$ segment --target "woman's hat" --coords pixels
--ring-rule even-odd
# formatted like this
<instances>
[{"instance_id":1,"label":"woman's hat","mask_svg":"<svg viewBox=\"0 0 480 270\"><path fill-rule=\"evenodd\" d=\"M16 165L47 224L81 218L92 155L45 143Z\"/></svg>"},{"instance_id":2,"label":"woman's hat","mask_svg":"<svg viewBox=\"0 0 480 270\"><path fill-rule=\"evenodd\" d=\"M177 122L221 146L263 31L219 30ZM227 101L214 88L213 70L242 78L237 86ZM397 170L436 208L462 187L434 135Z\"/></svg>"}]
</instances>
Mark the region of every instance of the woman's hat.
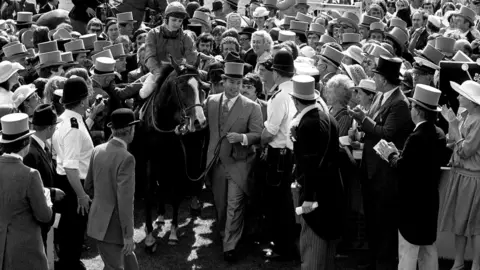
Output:
<instances>
[{"instance_id":1,"label":"woman's hat","mask_svg":"<svg viewBox=\"0 0 480 270\"><path fill-rule=\"evenodd\" d=\"M441 109L438 105L439 100L441 95L441 91L433 87L427 85L421 84L416 84L413 98L408 98L409 100L422 107L430 111L440 112L442 110Z\"/></svg>"},{"instance_id":2,"label":"woman's hat","mask_svg":"<svg viewBox=\"0 0 480 270\"><path fill-rule=\"evenodd\" d=\"M116 16L118 23L135 22L133 23L137 22L137 21L133 19L133 13L131 12L123 12L125 13L120 13L116 14Z\"/></svg>"},{"instance_id":3,"label":"woman's hat","mask_svg":"<svg viewBox=\"0 0 480 270\"><path fill-rule=\"evenodd\" d=\"M96 75L104 75L102 76L114 74L116 61L114 59L106 57L97 57L95 60L94 65L91 70L91 74Z\"/></svg>"},{"instance_id":4,"label":"woman's hat","mask_svg":"<svg viewBox=\"0 0 480 270\"><path fill-rule=\"evenodd\" d=\"M311 26L310 27L308 31L307 30L307 35L311 34L315 34L319 36L319 37L325 34L326 29L325 28L323 25L317 23L313 23L309 25Z\"/></svg>"},{"instance_id":5,"label":"woman's hat","mask_svg":"<svg viewBox=\"0 0 480 270\"><path fill-rule=\"evenodd\" d=\"M362 17L360 24L360 26L366 27L368 29L370 28L371 24L375 22L379 22L380 21L379 18L370 16L365 14Z\"/></svg>"},{"instance_id":6,"label":"woman's hat","mask_svg":"<svg viewBox=\"0 0 480 270\"><path fill-rule=\"evenodd\" d=\"M200 11L195 11L192 18L188 21L191 23L199 23L203 25L210 26L211 26L211 23L209 15L204 12Z\"/></svg>"},{"instance_id":7,"label":"woman's hat","mask_svg":"<svg viewBox=\"0 0 480 270\"><path fill-rule=\"evenodd\" d=\"M37 56L39 56L39 64L35 67L36 69L41 68L43 68L53 66L57 66L65 64L62 59L61 55L61 51L52 51L54 52L41 53Z\"/></svg>"},{"instance_id":8,"label":"woman's hat","mask_svg":"<svg viewBox=\"0 0 480 270\"><path fill-rule=\"evenodd\" d=\"M306 33L308 29L308 24L307 22L299 21L291 21L289 30L296 33L301 34L306 34Z\"/></svg>"},{"instance_id":9,"label":"woman's hat","mask_svg":"<svg viewBox=\"0 0 480 270\"><path fill-rule=\"evenodd\" d=\"M269 16L269 12L266 7L257 7L253 13L253 16L254 18L259 17L265 17Z\"/></svg>"},{"instance_id":10,"label":"woman's hat","mask_svg":"<svg viewBox=\"0 0 480 270\"><path fill-rule=\"evenodd\" d=\"M37 89L34 84L30 84L28 85L23 85L17 88L13 94L12 99L15 106L17 108L34 93L35 93Z\"/></svg>"},{"instance_id":11,"label":"woman's hat","mask_svg":"<svg viewBox=\"0 0 480 270\"><path fill-rule=\"evenodd\" d=\"M294 97L303 100L317 100L319 96L317 92L315 90L315 80L312 76L304 75L297 75L292 78L293 84L293 91L289 94Z\"/></svg>"},{"instance_id":12,"label":"woman's hat","mask_svg":"<svg viewBox=\"0 0 480 270\"><path fill-rule=\"evenodd\" d=\"M69 104L81 101L87 97L89 93L87 85L84 79L80 77L76 76L71 78L70 78L65 82L63 91L63 95L60 101L61 104Z\"/></svg>"},{"instance_id":13,"label":"woman's hat","mask_svg":"<svg viewBox=\"0 0 480 270\"><path fill-rule=\"evenodd\" d=\"M314 18L311 16L307 14L304 14L300 12L297 12L295 19L295 20L299 21L306 22L309 24L312 23L312 22Z\"/></svg>"},{"instance_id":14,"label":"woman's hat","mask_svg":"<svg viewBox=\"0 0 480 270\"><path fill-rule=\"evenodd\" d=\"M400 76L400 71L402 63L403 63L401 59L396 57L390 58L392 57L387 57L382 55L379 58L378 64L376 68L372 70L373 72L381 75L390 80L395 81L395 82L399 80Z\"/></svg>"},{"instance_id":15,"label":"woman's hat","mask_svg":"<svg viewBox=\"0 0 480 270\"><path fill-rule=\"evenodd\" d=\"M244 74L244 65L243 63L231 62L226 62L225 64L224 71L225 69L225 74L222 74L222 78L241 79L243 78Z\"/></svg>"},{"instance_id":16,"label":"woman's hat","mask_svg":"<svg viewBox=\"0 0 480 270\"><path fill-rule=\"evenodd\" d=\"M119 43L120 44L115 44L111 46L104 47L105 50L110 50L112 55L114 59L119 59L117 58L125 57L126 55L124 51L123 44Z\"/></svg>"},{"instance_id":17,"label":"woman's hat","mask_svg":"<svg viewBox=\"0 0 480 270\"><path fill-rule=\"evenodd\" d=\"M84 47L86 50L90 50L94 49L94 42L97 41L97 35L95 34L87 34L79 37L79 39L83 40Z\"/></svg>"},{"instance_id":18,"label":"woman's hat","mask_svg":"<svg viewBox=\"0 0 480 270\"><path fill-rule=\"evenodd\" d=\"M461 62L470 62L472 63L475 62L464 53L460 50L453 56L452 61Z\"/></svg>"},{"instance_id":19,"label":"woman's hat","mask_svg":"<svg viewBox=\"0 0 480 270\"><path fill-rule=\"evenodd\" d=\"M16 62L12 62L4 60L0 62L0 83L2 83L8 80L14 74L20 70L24 70L24 67L18 63Z\"/></svg>"},{"instance_id":20,"label":"woman's hat","mask_svg":"<svg viewBox=\"0 0 480 270\"><path fill-rule=\"evenodd\" d=\"M458 93L464 97L477 104L478 105L480 105L480 84L476 82L471 80L467 80L460 85L458 83L451 81L450 82L451 87Z\"/></svg>"},{"instance_id":21,"label":"woman's hat","mask_svg":"<svg viewBox=\"0 0 480 270\"><path fill-rule=\"evenodd\" d=\"M90 51L88 50L86 50L82 39L78 39L64 44L65 50L67 52L71 52L72 54L87 53Z\"/></svg>"},{"instance_id":22,"label":"woman's hat","mask_svg":"<svg viewBox=\"0 0 480 270\"><path fill-rule=\"evenodd\" d=\"M296 0L295 3L294 8L296 8L300 5L304 5L308 8L311 6L309 5L308 4L307 0Z\"/></svg>"},{"instance_id":23,"label":"woman's hat","mask_svg":"<svg viewBox=\"0 0 480 270\"><path fill-rule=\"evenodd\" d=\"M31 12L17 12L17 18L15 24L20 25L28 25L33 24L33 13Z\"/></svg>"},{"instance_id":24,"label":"woman's hat","mask_svg":"<svg viewBox=\"0 0 480 270\"><path fill-rule=\"evenodd\" d=\"M367 79L367 76L364 70L361 65L358 64L348 65L343 64L343 68L344 68L347 74L354 83L356 85L358 85L362 79Z\"/></svg>"},{"instance_id":25,"label":"woman's hat","mask_svg":"<svg viewBox=\"0 0 480 270\"><path fill-rule=\"evenodd\" d=\"M4 144L16 142L17 141L28 137L35 133L35 131L29 129L28 115L24 113L14 113L3 116L0 120L2 128L0 138L0 143Z\"/></svg>"},{"instance_id":26,"label":"woman's hat","mask_svg":"<svg viewBox=\"0 0 480 270\"><path fill-rule=\"evenodd\" d=\"M351 88L354 89L360 89L374 94L377 92L376 87L375 81L371 79L362 79L358 85Z\"/></svg>"},{"instance_id":27,"label":"woman's hat","mask_svg":"<svg viewBox=\"0 0 480 270\"><path fill-rule=\"evenodd\" d=\"M471 22L474 26L475 24L476 17L476 13L475 11L471 9L466 6L462 6L455 15L460 16Z\"/></svg>"},{"instance_id":28,"label":"woman's hat","mask_svg":"<svg viewBox=\"0 0 480 270\"><path fill-rule=\"evenodd\" d=\"M133 111L131 109L125 108L121 108L114 111L113 111L110 117L111 121L107 125L107 127L114 129L119 129L131 126L140 122L140 120L135 120L135 116Z\"/></svg>"},{"instance_id":29,"label":"woman's hat","mask_svg":"<svg viewBox=\"0 0 480 270\"><path fill-rule=\"evenodd\" d=\"M293 75L295 71L294 62L294 60L292 54L287 51L282 49L275 54L273 61L272 70L275 70L287 73Z\"/></svg>"},{"instance_id":30,"label":"woman's hat","mask_svg":"<svg viewBox=\"0 0 480 270\"><path fill-rule=\"evenodd\" d=\"M358 64L362 64L363 60L365 56L362 54L363 52L361 48L357 46L351 46L341 53L345 54L344 55L349 57L356 61Z\"/></svg>"},{"instance_id":31,"label":"woman's hat","mask_svg":"<svg viewBox=\"0 0 480 270\"><path fill-rule=\"evenodd\" d=\"M337 23L341 23L342 22L352 25L354 29L356 29L358 32L358 26L360 22L358 16L354 13L346 11L341 17L337 19Z\"/></svg>"},{"instance_id":32,"label":"woman's hat","mask_svg":"<svg viewBox=\"0 0 480 270\"><path fill-rule=\"evenodd\" d=\"M31 120L32 125L37 126L50 126L55 125L60 122L61 122L61 119L58 119L57 115L54 108L51 104L42 104L38 105L33 114L32 121Z\"/></svg>"},{"instance_id":33,"label":"woman's hat","mask_svg":"<svg viewBox=\"0 0 480 270\"><path fill-rule=\"evenodd\" d=\"M112 54L110 50L108 49L106 49L92 56L92 60L94 64L96 60L96 59L100 57L105 57L109 58L114 59Z\"/></svg>"},{"instance_id":34,"label":"woman's hat","mask_svg":"<svg viewBox=\"0 0 480 270\"><path fill-rule=\"evenodd\" d=\"M454 49L456 40L452 38L440 36L441 37L437 37L435 41L435 48L440 51L446 54L450 54L450 55L455 53Z\"/></svg>"},{"instance_id":35,"label":"woman's hat","mask_svg":"<svg viewBox=\"0 0 480 270\"><path fill-rule=\"evenodd\" d=\"M279 32L278 41L280 42L284 42L289 40L294 41L295 41L296 35L294 32L287 30L282 30L280 31Z\"/></svg>"},{"instance_id":36,"label":"woman's hat","mask_svg":"<svg viewBox=\"0 0 480 270\"><path fill-rule=\"evenodd\" d=\"M341 67L340 66L344 57L343 53L337 50L330 46L326 46L322 53L318 55L319 58L332 64L337 67Z\"/></svg>"}]
</instances>

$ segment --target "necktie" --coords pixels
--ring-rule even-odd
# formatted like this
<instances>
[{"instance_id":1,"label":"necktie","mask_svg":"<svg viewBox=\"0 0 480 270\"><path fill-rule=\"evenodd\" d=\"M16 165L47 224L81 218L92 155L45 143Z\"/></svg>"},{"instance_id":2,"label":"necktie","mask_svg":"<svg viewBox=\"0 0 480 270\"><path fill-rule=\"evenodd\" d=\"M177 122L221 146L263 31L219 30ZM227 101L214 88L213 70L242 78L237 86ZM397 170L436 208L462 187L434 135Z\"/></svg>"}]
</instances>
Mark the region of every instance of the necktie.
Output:
<instances>
[{"instance_id":1,"label":"necktie","mask_svg":"<svg viewBox=\"0 0 480 270\"><path fill-rule=\"evenodd\" d=\"M224 100L222 107L222 116L220 120L220 129L223 129L223 125L224 125L227 119L229 113L229 109L228 105L230 101L230 99L229 99L224 96L225 99Z\"/></svg>"}]
</instances>

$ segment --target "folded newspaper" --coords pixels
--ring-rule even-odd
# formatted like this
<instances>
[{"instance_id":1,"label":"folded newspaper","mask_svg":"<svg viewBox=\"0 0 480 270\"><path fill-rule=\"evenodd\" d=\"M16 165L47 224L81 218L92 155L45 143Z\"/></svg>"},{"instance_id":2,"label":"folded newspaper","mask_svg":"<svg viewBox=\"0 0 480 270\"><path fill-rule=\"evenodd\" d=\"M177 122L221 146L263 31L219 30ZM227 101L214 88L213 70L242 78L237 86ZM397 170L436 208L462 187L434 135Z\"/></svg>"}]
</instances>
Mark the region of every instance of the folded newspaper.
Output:
<instances>
[{"instance_id":1,"label":"folded newspaper","mask_svg":"<svg viewBox=\"0 0 480 270\"><path fill-rule=\"evenodd\" d=\"M397 150L393 145L389 145L384 139L381 139L373 148L378 155L384 160L388 162L389 162L388 158L390 155L391 154L397 152Z\"/></svg>"}]
</instances>

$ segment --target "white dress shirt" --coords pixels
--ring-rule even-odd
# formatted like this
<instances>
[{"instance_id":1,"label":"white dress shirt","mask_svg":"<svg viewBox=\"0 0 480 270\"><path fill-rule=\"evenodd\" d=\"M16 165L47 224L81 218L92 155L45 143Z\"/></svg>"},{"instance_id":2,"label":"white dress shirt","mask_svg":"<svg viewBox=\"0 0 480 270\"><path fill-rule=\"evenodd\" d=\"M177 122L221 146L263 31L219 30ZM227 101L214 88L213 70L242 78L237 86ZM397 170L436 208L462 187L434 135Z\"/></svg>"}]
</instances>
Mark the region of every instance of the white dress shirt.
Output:
<instances>
[{"instance_id":1,"label":"white dress shirt","mask_svg":"<svg viewBox=\"0 0 480 270\"><path fill-rule=\"evenodd\" d=\"M290 124L297 111L293 101L289 94L293 91L293 81L288 81L279 85L279 92L272 97L268 102L267 107L267 121L265 121L265 127L268 132L274 136L273 140L268 144L274 148L284 148L286 147L293 151L293 143L290 138Z\"/></svg>"},{"instance_id":2,"label":"white dress shirt","mask_svg":"<svg viewBox=\"0 0 480 270\"><path fill-rule=\"evenodd\" d=\"M426 122L427 121L422 121L418 123L417 123L413 131L415 131L421 124Z\"/></svg>"},{"instance_id":3,"label":"white dress shirt","mask_svg":"<svg viewBox=\"0 0 480 270\"><path fill-rule=\"evenodd\" d=\"M60 175L66 175L65 168L74 169L78 169L79 173L80 179L85 179L87 175L90 158L94 147L89 133L81 115L73 111L66 109L63 114L58 117L62 120L57 126L57 129L53 135L52 140L53 147L57 156L57 173ZM78 129L71 126L71 118L76 118L78 125Z\"/></svg>"}]
</instances>

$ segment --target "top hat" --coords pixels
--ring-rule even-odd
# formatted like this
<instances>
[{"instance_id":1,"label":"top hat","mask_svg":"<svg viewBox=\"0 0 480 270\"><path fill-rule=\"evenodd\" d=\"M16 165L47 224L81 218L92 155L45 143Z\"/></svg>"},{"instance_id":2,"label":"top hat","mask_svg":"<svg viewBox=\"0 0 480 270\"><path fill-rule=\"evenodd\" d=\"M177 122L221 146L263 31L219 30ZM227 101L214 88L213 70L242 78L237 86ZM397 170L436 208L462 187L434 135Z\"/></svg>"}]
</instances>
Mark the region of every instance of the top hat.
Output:
<instances>
[{"instance_id":1,"label":"top hat","mask_svg":"<svg viewBox=\"0 0 480 270\"><path fill-rule=\"evenodd\" d=\"M239 0L225 0L225 2L233 6L238 7L238 4Z\"/></svg>"},{"instance_id":2,"label":"top hat","mask_svg":"<svg viewBox=\"0 0 480 270\"><path fill-rule=\"evenodd\" d=\"M11 60L16 58L20 58L29 56L29 54L27 50L24 45L19 43L20 44L16 44L6 47L4 47L3 50L4 53L6 58Z\"/></svg>"},{"instance_id":3,"label":"top hat","mask_svg":"<svg viewBox=\"0 0 480 270\"><path fill-rule=\"evenodd\" d=\"M339 42L334 38L328 35L325 34L320 36L319 43L323 44L332 42L337 43Z\"/></svg>"},{"instance_id":4,"label":"top hat","mask_svg":"<svg viewBox=\"0 0 480 270\"><path fill-rule=\"evenodd\" d=\"M13 41L8 43L3 46L2 45L2 49L9 47L16 44L20 44L20 41L16 40L17 41Z\"/></svg>"},{"instance_id":5,"label":"top hat","mask_svg":"<svg viewBox=\"0 0 480 270\"><path fill-rule=\"evenodd\" d=\"M226 62L225 65L224 69L226 73L221 76L224 77L235 79L242 79L244 75L244 65L243 63L231 62Z\"/></svg>"},{"instance_id":6,"label":"top hat","mask_svg":"<svg viewBox=\"0 0 480 270\"><path fill-rule=\"evenodd\" d=\"M471 80L467 80L460 85L458 83L451 81L450 84L452 88L453 89L458 93L464 97L477 104L478 105L480 105L480 84L476 82Z\"/></svg>"},{"instance_id":7,"label":"top hat","mask_svg":"<svg viewBox=\"0 0 480 270\"><path fill-rule=\"evenodd\" d=\"M242 35L247 35L251 36L253 33L257 31L255 28L251 27L244 27L242 31L237 34Z\"/></svg>"},{"instance_id":8,"label":"top hat","mask_svg":"<svg viewBox=\"0 0 480 270\"><path fill-rule=\"evenodd\" d=\"M20 70L24 70L24 67L18 63L16 62L12 62L5 60L0 62L0 83L2 83L6 81L14 74L18 71Z\"/></svg>"},{"instance_id":9,"label":"top hat","mask_svg":"<svg viewBox=\"0 0 480 270\"><path fill-rule=\"evenodd\" d=\"M58 45L56 40L52 41L49 41L41 43L38 44L38 53L45 53L54 51L58 51Z\"/></svg>"},{"instance_id":10,"label":"top hat","mask_svg":"<svg viewBox=\"0 0 480 270\"><path fill-rule=\"evenodd\" d=\"M282 49L275 54L273 61L272 70L276 70L287 73L293 75L295 70L294 65L294 61L293 57L291 53L287 51Z\"/></svg>"},{"instance_id":11,"label":"top hat","mask_svg":"<svg viewBox=\"0 0 480 270\"><path fill-rule=\"evenodd\" d=\"M390 21L390 27L397 27L404 31L405 32L407 32L407 23L403 20L399 18L395 17L393 17Z\"/></svg>"},{"instance_id":12,"label":"top hat","mask_svg":"<svg viewBox=\"0 0 480 270\"><path fill-rule=\"evenodd\" d=\"M65 64L62 59L61 55L61 51L54 51L50 52L42 53L38 54L39 58L39 64L34 68L43 68L53 66L57 66Z\"/></svg>"},{"instance_id":13,"label":"top hat","mask_svg":"<svg viewBox=\"0 0 480 270\"><path fill-rule=\"evenodd\" d=\"M294 32L286 30L282 30L280 31L279 32L278 41L280 42L284 42L289 40L294 41L295 41L296 36Z\"/></svg>"},{"instance_id":14,"label":"top hat","mask_svg":"<svg viewBox=\"0 0 480 270\"><path fill-rule=\"evenodd\" d=\"M305 34L307 32L308 28L308 24L307 22L299 21L291 21L289 30L293 32L301 34Z\"/></svg>"},{"instance_id":15,"label":"top hat","mask_svg":"<svg viewBox=\"0 0 480 270\"><path fill-rule=\"evenodd\" d=\"M114 44L110 41L103 40L99 40L94 42L94 52L98 52L102 51L106 47L113 45Z\"/></svg>"},{"instance_id":16,"label":"top hat","mask_svg":"<svg viewBox=\"0 0 480 270\"><path fill-rule=\"evenodd\" d=\"M460 50L453 56L452 60L458 62L470 62L472 63L475 62L464 53Z\"/></svg>"},{"instance_id":17,"label":"top hat","mask_svg":"<svg viewBox=\"0 0 480 270\"><path fill-rule=\"evenodd\" d=\"M400 71L402 63L403 63L401 59L396 57L387 57L383 55L379 57L379 60L376 68L372 70L373 72L381 75L388 79L393 81L398 82L398 81L400 77Z\"/></svg>"},{"instance_id":18,"label":"top hat","mask_svg":"<svg viewBox=\"0 0 480 270\"><path fill-rule=\"evenodd\" d=\"M393 56L388 50L381 46L376 44L371 44L365 52L364 55L370 55L374 57L378 58L381 56L393 57Z\"/></svg>"},{"instance_id":19,"label":"top hat","mask_svg":"<svg viewBox=\"0 0 480 270\"><path fill-rule=\"evenodd\" d=\"M358 16L354 13L346 11L342 16L337 19L337 22L340 23L342 22L350 24L358 31L358 26L360 22Z\"/></svg>"},{"instance_id":20,"label":"top hat","mask_svg":"<svg viewBox=\"0 0 480 270\"><path fill-rule=\"evenodd\" d=\"M440 68L438 65L440 61L444 58L444 54L439 51L429 44L427 44L427 45L423 50L419 52L417 57L414 57L416 63L420 64L427 67L435 70L439 70Z\"/></svg>"},{"instance_id":21,"label":"top hat","mask_svg":"<svg viewBox=\"0 0 480 270\"><path fill-rule=\"evenodd\" d=\"M442 110L441 109L438 105L439 100L441 95L441 91L433 87L427 85L421 84L416 84L415 88L414 95L412 98L408 98L409 100L422 107L430 111L440 112Z\"/></svg>"},{"instance_id":22,"label":"top hat","mask_svg":"<svg viewBox=\"0 0 480 270\"><path fill-rule=\"evenodd\" d=\"M440 36L436 38L435 43L435 48L440 51L446 54L452 54L454 53L455 39L441 36Z\"/></svg>"},{"instance_id":23,"label":"top hat","mask_svg":"<svg viewBox=\"0 0 480 270\"><path fill-rule=\"evenodd\" d=\"M26 25L33 24L33 13L31 12L18 12L17 15L16 24L19 25Z\"/></svg>"},{"instance_id":24,"label":"top hat","mask_svg":"<svg viewBox=\"0 0 480 270\"><path fill-rule=\"evenodd\" d=\"M113 111L110 117L111 121L107 125L107 127L114 129L119 129L127 127L135 124L140 122L140 120L135 120L135 116L133 111L131 109L125 108L121 108L114 111Z\"/></svg>"},{"instance_id":25,"label":"top hat","mask_svg":"<svg viewBox=\"0 0 480 270\"><path fill-rule=\"evenodd\" d=\"M314 19L313 17L306 14L300 13L302 12L297 12L295 19L295 20L299 21L306 22L309 24L312 23L313 19Z\"/></svg>"},{"instance_id":26,"label":"top hat","mask_svg":"<svg viewBox=\"0 0 480 270\"><path fill-rule=\"evenodd\" d=\"M81 101L86 98L88 97L88 93L89 93L87 85L84 79L80 77L76 76L77 77L68 78L64 85L63 93L62 97L60 101L61 104L69 104Z\"/></svg>"},{"instance_id":27,"label":"top hat","mask_svg":"<svg viewBox=\"0 0 480 270\"><path fill-rule=\"evenodd\" d=\"M360 43L361 39L361 35L357 33L343 33L342 36L342 44L353 43Z\"/></svg>"},{"instance_id":28,"label":"top hat","mask_svg":"<svg viewBox=\"0 0 480 270\"><path fill-rule=\"evenodd\" d=\"M290 26L291 21L295 20L295 18L296 17L292 16L285 15L283 21L283 25L287 25Z\"/></svg>"},{"instance_id":29,"label":"top hat","mask_svg":"<svg viewBox=\"0 0 480 270\"><path fill-rule=\"evenodd\" d=\"M297 75L292 78L293 84L293 91L289 94L294 97L303 100L317 100L319 96L317 92L315 90L315 80L312 76L306 75Z\"/></svg>"},{"instance_id":30,"label":"top hat","mask_svg":"<svg viewBox=\"0 0 480 270\"><path fill-rule=\"evenodd\" d=\"M263 6L264 6L268 8L278 9L277 8L277 0L264 0Z\"/></svg>"},{"instance_id":31,"label":"top hat","mask_svg":"<svg viewBox=\"0 0 480 270\"><path fill-rule=\"evenodd\" d=\"M123 12L125 13L120 13L116 14L116 16L118 23L134 22L138 22L137 21L133 19L133 13L131 12Z\"/></svg>"},{"instance_id":32,"label":"top hat","mask_svg":"<svg viewBox=\"0 0 480 270\"><path fill-rule=\"evenodd\" d=\"M406 32L401 29L397 27L394 27L390 32L386 33L386 37L389 37L393 41L397 43L397 44L401 49L403 51L405 50L407 41L408 41L408 36Z\"/></svg>"},{"instance_id":33,"label":"top hat","mask_svg":"<svg viewBox=\"0 0 480 270\"><path fill-rule=\"evenodd\" d=\"M377 92L376 87L375 81L371 79L362 79L358 85L359 86L355 86L351 88L354 89L360 89L371 93L375 93Z\"/></svg>"},{"instance_id":34,"label":"top hat","mask_svg":"<svg viewBox=\"0 0 480 270\"><path fill-rule=\"evenodd\" d=\"M254 18L263 17L268 17L270 12L269 12L266 7L264 7L260 6L262 7L257 7L254 11L252 15L253 15Z\"/></svg>"},{"instance_id":35,"label":"top hat","mask_svg":"<svg viewBox=\"0 0 480 270\"><path fill-rule=\"evenodd\" d=\"M212 12L216 11L221 10L223 9L223 5L222 1L221 1L215 0L217 1L213 1L212 4Z\"/></svg>"},{"instance_id":36,"label":"top hat","mask_svg":"<svg viewBox=\"0 0 480 270\"><path fill-rule=\"evenodd\" d=\"M295 3L294 7L296 7L300 5L306 5L308 9L310 6L309 4L308 6L308 1L306 0L296 0Z\"/></svg>"},{"instance_id":37,"label":"top hat","mask_svg":"<svg viewBox=\"0 0 480 270\"><path fill-rule=\"evenodd\" d=\"M363 52L361 48L357 46L351 46L341 53L345 54L344 55L349 57L356 61L358 64L362 64L364 57L365 56L361 53Z\"/></svg>"},{"instance_id":38,"label":"top hat","mask_svg":"<svg viewBox=\"0 0 480 270\"><path fill-rule=\"evenodd\" d=\"M344 56L343 53L337 50L330 46L326 46L324 50L317 56L320 58L332 64L337 67L339 67L342 62Z\"/></svg>"},{"instance_id":39,"label":"top hat","mask_svg":"<svg viewBox=\"0 0 480 270\"><path fill-rule=\"evenodd\" d=\"M29 84L27 85L22 85L16 89L12 96L12 99L15 106L17 108L34 93L35 93L37 89L34 84Z\"/></svg>"},{"instance_id":40,"label":"top hat","mask_svg":"<svg viewBox=\"0 0 480 270\"><path fill-rule=\"evenodd\" d=\"M115 44L110 46L104 47L105 50L109 49L111 52L114 59L119 59L117 58L125 57L126 55L124 51L123 44L119 43L120 44Z\"/></svg>"},{"instance_id":41,"label":"top hat","mask_svg":"<svg viewBox=\"0 0 480 270\"><path fill-rule=\"evenodd\" d=\"M201 35L202 33L202 24L188 24L187 27L187 29L193 32L194 32L197 37Z\"/></svg>"},{"instance_id":42,"label":"top hat","mask_svg":"<svg viewBox=\"0 0 480 270\"><path fill-rule=\"evenodd\" d=\"M90 51L88 50L86 50L84 46L84 43L82 39L78 39L64 44L65 50L67 52L71 52L72 54L87 53Z\"/></svg>"},{"instance_id":43,"label":"top hat","mask_svg":"<svg viewBox=\"0 0 480 270\"><path fill-rule=\"evenodd\" d=\"M66 65L78 64L78 63L74 61L73 56L71 52L64 52L66 53L61 53L61 56L62 60L65 64Z\"/></svg>"},{"instance_id":44,"label":"top hat","mask_svg":"<svg viewBox=\"0 0 480 270\"><path fill-rule=\"evenodd\" d=\"M474 25L475 23L476 16L476 12L473 10L465 6L462 6L455 15L463 17L469 21Z\"/></svg>"},{"instance_id":45,"label":"top hat","mask_svg":"<svg viewBox=\"0 0 480 270\"><path fill-rule=\"evenodd\" d=\"M0 120L2 128L0 138L0 143L4 144L16 142L17 141L28 137L35 133L35 131L29 129L29 123L28 119L29 119L28 115L24 113L11 113L13 114L8 114L4 116Z\"/></svg>"},{"instance_id":46,"label":"top hat","mask_svg":"<svg viewBox=\"0 0 480 270\"><path fill-rule=\"evenodd\" d=\"M95 60L94 66L92 68L91 73L94 75L109 75L114 74L116 61L114 59L106 57L97 57Z\"/></svg>"},{"instance_id":47,"label":"top hat","mask_svg":"<svg viewBox=\"0 0 480 270\"><path fill-rule=\"evenodd\" d=\"M97 35L95 34L88 34L80 36L80 39L83 40L84 46L84 48L88 50L92 50L94 47L94 42L97 41Z\"/></svg>"},{"instance_id":48,"label":"top hat","mask_svg":"<svg viewBox=\"0 0 480 270\"><path fill-rule=\"evenodd\" d=\"M50 104L40 104L35 108L32 119L31 123L35 126L50 126L55 125L59 122L60 122L55 112L54 107Z\"/></svg>"},{"instance_id":49,"label":"top hat","mask_svg":"<svg viewBox=\"0 0 480 270\"><path fill-rule=\"evenodd\" d=\"M31 30L26 30L21 36L21 40L23 44L24 44L26 48L34 48L33 39L33 31Z\"/></svg>"},{"instance_id":50,"label":"top hat","mask_svg":"<svg viewBox=\"0 0 480 270\"><path fill-rule=\"evenodd\" d=\"M371 24L375 22L379 22L380 21L379 18L370 16L365 14L362 17L360 24L360 26L366 27L369 28Z\"/></svg>"},{"instance_id":51,"label":"top hat","mask_svg":"<svg viewBox=\"0 0 480 270\"><path fill-rule=\"evenodd\" d=\"M106 49L92 56L92 60L94 64L96 60L96 58L101 57L105 57L109 58L114 59L112 54L110 50L108 49Z\"/></svg>"},{"instance_id":52,"label":"top hat","mask_svg":"<svg viewBox=\"0 0 480 270\"><path fill-rule=\"evenodd\" d=\"M308 36L310 34L315 34L319 36L319 37L325 33L325 27L322 25L317 23L313 23L309 25L311 26L307 32Z\"/></svg>"},{"instance_id":53,"label":"top hat","mask_svg":"<svg viewBox=\"0 0 480 270\"><path fill-rule=\"evenodd\" d=\"M200 11L195 11L192 18L190 19L189 20L190 23L199 23L203 25L210 26L211 24L209 15L204 12Z\"/></svg>"},{"instance_id":54,"label":"top hat","mask_svg":"<svg viewBox=\"0 0 480 270\"><path fill-rule=\"evenodd\" d=\"M385 29L385 24L381 22L374 22L370 24L370 29L368 30L375 32L381 32L383 33Z\"/></svg>"}]
</instances>

